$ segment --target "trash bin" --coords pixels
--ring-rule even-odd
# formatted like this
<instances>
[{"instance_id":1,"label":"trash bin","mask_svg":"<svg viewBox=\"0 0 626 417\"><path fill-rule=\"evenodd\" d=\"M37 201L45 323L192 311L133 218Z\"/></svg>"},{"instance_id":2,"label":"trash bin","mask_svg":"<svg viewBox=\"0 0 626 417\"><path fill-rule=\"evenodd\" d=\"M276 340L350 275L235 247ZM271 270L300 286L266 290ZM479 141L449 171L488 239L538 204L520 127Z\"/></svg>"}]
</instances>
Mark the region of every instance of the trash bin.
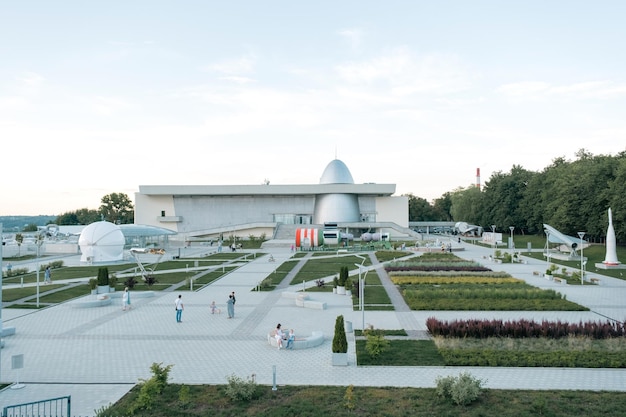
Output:
<instances>
[{"instance_id":1,"label":"trash bin","mask_svg":"<svg viewBox=\"0 0 626 417\"><path fill-rule=\"evenodd\" d=\"M350 321L345 321L344 324L345 332L348 333L352 333L353 331L352 322Z\"/></svg>"}]
</instances>

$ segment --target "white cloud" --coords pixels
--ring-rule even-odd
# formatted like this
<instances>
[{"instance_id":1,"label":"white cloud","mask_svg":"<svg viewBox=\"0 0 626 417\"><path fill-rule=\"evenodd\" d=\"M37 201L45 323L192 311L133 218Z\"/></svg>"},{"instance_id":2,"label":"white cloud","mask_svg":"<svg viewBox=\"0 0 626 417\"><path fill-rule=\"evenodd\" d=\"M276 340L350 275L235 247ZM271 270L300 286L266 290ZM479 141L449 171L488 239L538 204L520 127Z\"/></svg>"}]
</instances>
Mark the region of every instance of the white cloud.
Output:
<instances>
[{"instance_id":1,"label":"white cloud","mask_svg":"<svg viewBox=\"0 0 626 417\"><path fill-rule=\"evenodd\" d=\"M229 81L238 84L247 84L255 81L254 79L246 77L238 76L228 76L224 77L219 77L220 80Z\"/></svg>"},{"instance_id":2,"label":"white cloud","mask_svg":"<svg viewBox=\"0 0 626 417\"><path fill-rule=\"evenodd\" d=\"M131 109L133 107L126 99L117 97L110 97L98 96L94 99L92 104L96 113L107 116L111 115Z\"/></svg>"},{"instance_id":3,"label":"white cloud","mask_svg":"<svg viewBox=\"0 0 626 417\"><path fill-rule=\"evenodd\" d=\"M352 49L355 50L361 46L361 42L363 37L363 32L358 29L343 29L338 32L338 34L348 41Z\"/></svg>"},{"instance_id":4,"label":"white cloud","mask_svg":"<svg viewBox=\"0 0 626 417\"><path fill-rule=\"evenodd\" d=\"M353 84L381 84L390 89L394 95L410 95L418 93L444 94L466 90L471 85L469 76L462 63L456 56L445 54L434 54L421 57L414 56L409 49L404 47L395 49L384 55L365 61L342 64L335 67L335 71L341 79Z\"/></svg>"},{"instance_id":5,"label":"white cloud","mask_svg":"<svg viewBox=\"0 0 626 417\"><path fill-rule=\"evenodd\" d=\"M497 88L496 92L512 99L520 101L525 100L535 100L551 98L586 99L611 99L626 96L626 83L618 83L610 81L590 81L558 86L546 82L532 81L521 82L505 84Z\"/></svg>"},{"instance_id":6,"label":"white cloud","mask_svg":"<svg viewBox=\"0 0 626 417\"><path fill-rule=\"evenodd\" d=\"M213 71L225 74L248 74L253 72L256 64L256 58L249 54L238 58L227 59L214 63L205 66L204 69L209 71Z\"/></svg>"},{"instance_id":7,"label":"white cloud","mask_svg":"<svg viewBox=\"0 0 626 417\"><path fill-rule=\"evenodd\" d=\"M28 72L16 78L18 81L24 85L31 88L39 87L44 81L44 77L34 72Z\"/></svg>"}]
</instances>

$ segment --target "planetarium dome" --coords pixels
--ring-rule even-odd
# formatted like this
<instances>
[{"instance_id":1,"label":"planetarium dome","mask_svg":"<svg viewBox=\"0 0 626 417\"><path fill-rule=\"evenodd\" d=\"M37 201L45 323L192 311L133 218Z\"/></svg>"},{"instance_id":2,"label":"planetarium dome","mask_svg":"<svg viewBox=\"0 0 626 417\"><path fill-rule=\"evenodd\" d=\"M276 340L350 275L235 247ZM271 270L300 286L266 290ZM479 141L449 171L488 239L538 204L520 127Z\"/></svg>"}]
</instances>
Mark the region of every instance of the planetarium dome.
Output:
<instances>
[{"instance_id":1,"label":"planetarium dome","mask_svg":"<svg viewBox=\"0 0 626 417\"><path fill-rule=\"evenodd\" d=\"M81 262L95 263L110 262L123 260L123 250L125 242L124 234L119 226L109 222L103 221L92 223L85 227L81 233L78 242L82 253Z\"/></svg>"},{"instance_id":2,"label":"planetarium dome","mask_svg":"<svg viewBox=\"0 0 626 417\"><path fill-rule=\"evenodd\" d=\"M358 222L360 219L360 212L357 194L337 193L321 194L316 196L313 223L318 224L345 222ZM348 167L342 161L335 159L328 164L325 169L320 180L320 184L355 184Z\"/></svg>"},{"instance_id":3,"label":"planetarium dome","mask_svg":"<svg viewBox=\"0 0 626 417\"><path fill-rule=\"evenodd\" d=\"M320 180L320 184L354 184L353 178L347 166L341 160L335 159L328 164L324 171Z\"/></svg>"}]
</instances>

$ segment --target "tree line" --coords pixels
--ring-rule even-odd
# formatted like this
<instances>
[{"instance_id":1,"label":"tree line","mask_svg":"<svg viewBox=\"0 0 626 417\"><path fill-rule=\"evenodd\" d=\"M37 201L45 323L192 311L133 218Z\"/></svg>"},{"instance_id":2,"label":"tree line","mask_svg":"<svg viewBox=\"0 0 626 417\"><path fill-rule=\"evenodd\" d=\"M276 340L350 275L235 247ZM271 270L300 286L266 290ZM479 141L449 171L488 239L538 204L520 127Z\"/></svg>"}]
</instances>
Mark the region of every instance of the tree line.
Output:
<instances>
[{"instance_id":1,"label":"tree line","mask_svg":"<svg viewBox=\"0 0 626 417\"><path fill-rule=\"evenodd\" d=\"M608 224L608 209L611 208L613 224L618 242L626 242L626 151L613 155L594 155L582 148L576 154L576 160L567 160L563 157L555 158L549 166L538 172L526 170L522 166L514 165L509 172L496 171L481 189L473 185L448 192L431 204L425 200L409 194L409 221L439 220L444 221L461 221L480 226L489 231L494 224L499 232L508 232L510 226L515 226L515 233L542 235L544 222L569 236L577 236L577 232L585 231L585 239L594 242L602 242L606 236Z\"/></svg>"},{"instance_id":2,"label":"tree line","mask_svg":"<svg viewBox=\"0 0 626 417\"><path fill-rule=\"evenodd\" d=\"M102 197L100 206L97 210L93 209L84 208L73 211L66 212L56 217L53 223L59 225L87 225L94 222L101 221L106 221L117 224L130 224L134 223L134 207L128 195L123 193L111 193Z\"/></svg>"}]
</instances>

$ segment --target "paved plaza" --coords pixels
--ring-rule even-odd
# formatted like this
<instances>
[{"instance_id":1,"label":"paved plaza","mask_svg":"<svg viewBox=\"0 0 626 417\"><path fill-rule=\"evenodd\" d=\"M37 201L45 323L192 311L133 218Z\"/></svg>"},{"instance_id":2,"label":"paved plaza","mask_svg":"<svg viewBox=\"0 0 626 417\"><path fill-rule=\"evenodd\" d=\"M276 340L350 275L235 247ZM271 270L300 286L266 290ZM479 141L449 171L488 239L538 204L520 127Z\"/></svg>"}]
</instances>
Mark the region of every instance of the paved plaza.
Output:
<instances>
[{"instance_id":1,"label":"paved plaza","mask_svg":"<svg viewBox=\"0 0 626 417\"><path fill-rule=\"evenodd\" d=\"M4 406L70 395L72 399L72 416L92 416L95 410L115 402L125 394L142 378L149 378L151 363L173 364L169 382L191 384L224 384L228 375L245 377L254 375L258 383L266 385L312 385L434 387L437 376L456 375L465 370L486 381L486 388L505 389L556 389L626 391L626 369L401 367L356 367L354 333L349 334L349 367L331 366L331 344L336 316L341 315L357 329L371 323L375 328L405 329L411 334L424 334L426 318L433 316L442 319L487 318L578 321L615 319L623 321L626 317L626 282L593 274L601 278L600 285L569 286L546 280L532 271L544 271L547 263L528 258L526 264L494 264L488 257L490 249L463 243L459 256L477 261L495 270L504 270L536 287L555 289L566 295L568 300L587 306L592 311L578 312L523 312L409 311L393 286L389 287L397 311L353 311L350 297L329 293L309 292L311 300L326 302L326 310L297 307L293 299L280 296L282 292L300 290L303 284L271 292L250 291L281 263L291 259L293 254L288 247L268 250L276 260L270 263L268 255L259 256L199 291L167 291L150 293L143 297L133 293L132 310L122 311L121 298L115 298L111 305L94 308L78 308L89 296L37 311L6 308L2 310L3 327L16 327L16 334L5 338L6 347L1 351L0 379L5 382L19 382L25 386L19 389L8 388L0 392L0 406ZM304 336L322 330L326 341L318 347L299 350L278 350L267 343L267 335L279 322L284 329L294 328L297 335ZM225 303L231 290L236 292L235 318L228 320ZM175 321L174 300L181 293L184 307L181 324ZM18 370L10 369L13 355L23 355L24 367ZM212 315L208 307L215 300L223 312ZM379 268L368 273L380 273L384 283L389 284L383 270Z\"/></svg>"}]
</instances>

